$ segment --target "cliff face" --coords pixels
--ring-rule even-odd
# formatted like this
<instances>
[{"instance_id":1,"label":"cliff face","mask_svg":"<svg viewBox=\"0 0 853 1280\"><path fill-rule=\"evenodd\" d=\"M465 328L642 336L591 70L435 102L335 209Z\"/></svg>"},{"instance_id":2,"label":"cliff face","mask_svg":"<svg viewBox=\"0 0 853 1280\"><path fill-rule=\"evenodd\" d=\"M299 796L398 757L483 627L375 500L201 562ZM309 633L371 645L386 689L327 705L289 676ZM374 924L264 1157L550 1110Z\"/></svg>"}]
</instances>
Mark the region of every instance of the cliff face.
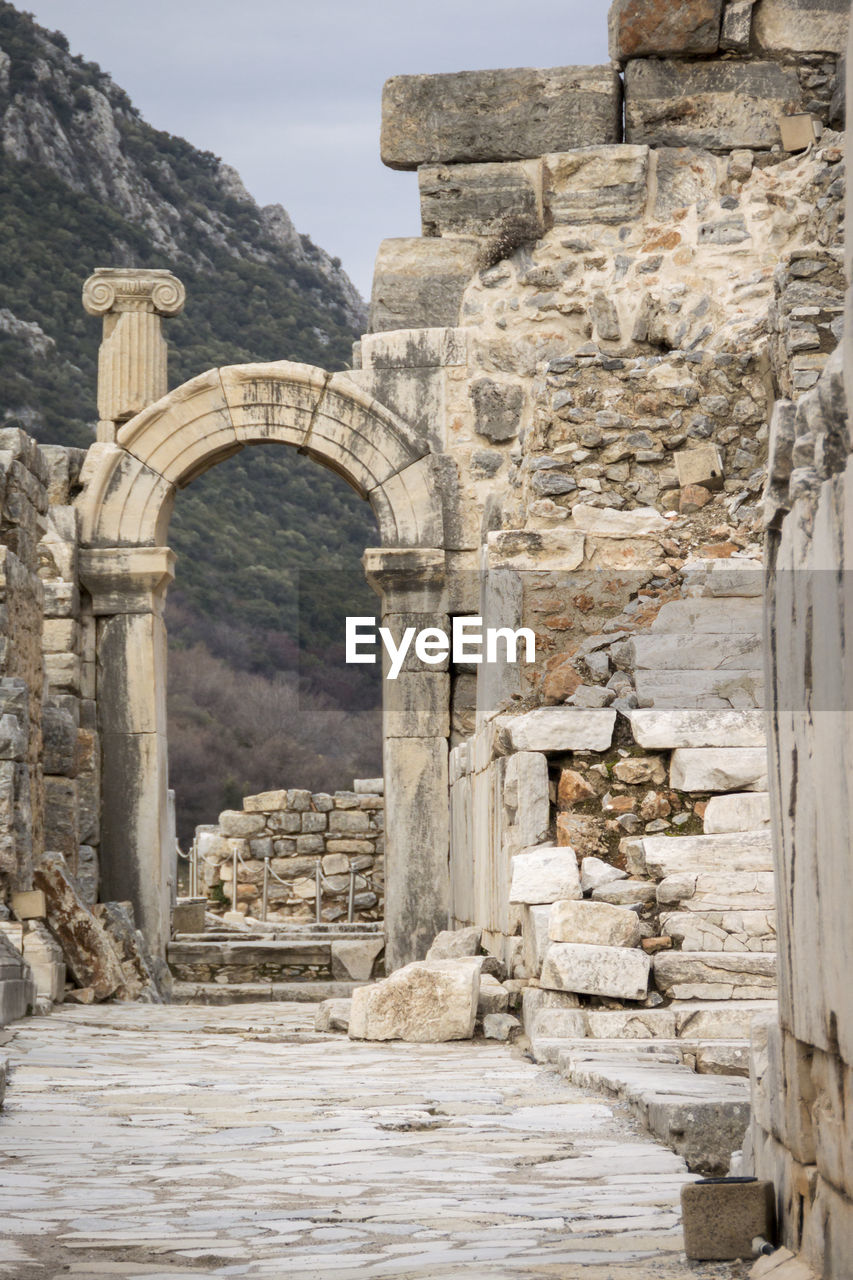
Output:
<instances>
[{"instance_id":1,"label":"cliff face","mask_svg":"<svg viewBox=\"0 0 853 1280\"><path fill-rule=\"evenodd\" d=\"M171 329L174 382L222 359L294 358L337 368L348 361L351 338L365 326L363 301L337 261L298 232L280 204L262 208L251 199L235 170L211 154L147 125L127 96L97 65L70 55L65 36L40 29L27 15L0 0L0 175L4 211L0 274L0 354L7 371L0 383L0 418L17 417L40 438L89 443L83 424L94 419L94 366L98 328L79 316L79 287L91 266L108 264L168 266L185 278L190 302L186 318ZM54 366L65 361L62 376Z\"/></svg>"}]
</instances>

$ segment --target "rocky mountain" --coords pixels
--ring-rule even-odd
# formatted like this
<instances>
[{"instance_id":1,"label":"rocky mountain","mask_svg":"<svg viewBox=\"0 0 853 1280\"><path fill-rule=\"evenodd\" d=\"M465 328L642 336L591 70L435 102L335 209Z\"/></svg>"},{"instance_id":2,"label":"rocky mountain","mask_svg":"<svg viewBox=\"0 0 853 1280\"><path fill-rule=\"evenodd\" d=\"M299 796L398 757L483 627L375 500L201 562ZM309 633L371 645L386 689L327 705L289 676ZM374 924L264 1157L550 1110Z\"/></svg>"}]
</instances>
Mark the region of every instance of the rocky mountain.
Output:
<instances>
[{"instance_id":1,"label":"rocky mountain","mask_svg":"<svg viewBox=\"0 0 853 1280\"><path fill-rule=\"evenodd\" d=\"M40 28L31 16L0 0L0 421L22 425L39 440L85 447L93 440L99 324L82 312L81 285L94 267L109 265L165 267L179 275L188 289L186 311L167 325L171 386L220 364L292 358L336 370L347 366L353 340L365 327L365 306L338 261L297 231L283 206L258 207L232 168L210 153L148 125L122 89L97 65L70 53L66 37ZM193 483L178 500L169 540L178 557L178 577L170 597L170 637L185 652L203 651L206 659L257 680L299 682L303 706L344 707L372 715L378 688L358 667L355 681L341 665L344 615L372 611L374 598L364 582L359 556L376 535L371 511L342 480L288 449L248 449ZM212 820L225 795L266 783L274 766L243 733L240 755L229 782L210 777L205 795L193 797L193 820ZM186 696L173 701L173 771L180 798L182 756L198 761L198 726L219 743L229 740L216 708L190 708ZM357 744L336 754L327 785L342 785L354 769L377 772L378 735L362 725ZM298 768L300 743L292 741L281 759ZM291 774L274 785L303 785ZM323 766L312 760L314 786Z\"/></svg>"}]
</instances>

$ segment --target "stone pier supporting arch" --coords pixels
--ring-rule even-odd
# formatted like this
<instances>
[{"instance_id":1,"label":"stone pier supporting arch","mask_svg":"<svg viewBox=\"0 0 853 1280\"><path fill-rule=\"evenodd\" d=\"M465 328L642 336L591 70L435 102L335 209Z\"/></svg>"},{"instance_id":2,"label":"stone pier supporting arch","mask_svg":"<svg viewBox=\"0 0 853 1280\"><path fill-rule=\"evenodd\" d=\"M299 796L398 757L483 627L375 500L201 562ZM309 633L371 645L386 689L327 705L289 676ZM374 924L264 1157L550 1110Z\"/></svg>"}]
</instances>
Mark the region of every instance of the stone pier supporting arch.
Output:
<instances>
[{"instance_id":1,"label":"stone pier supporting arch","mask_svg":"<svg viewBox=\"0 0 853 1280\"><path fill-rule=\"evenodd\" d=\"M81 477L84 489L77 501L82 533L81 579L96 619L98 710L104 748L102 874L107 897L133 900L149 942L160 952L168 935L167 878L172 857L167 816L166 641L161 610L175 559L166 542L175 493L206 470L249 444L276 442L290 445L340 474L372 505L380 529L381 547L365 553L367 576L382 598L382 617L391 628L420 614L424 625L444 625L445 522L438 474L444 460L407 426L342 373L335 374L294 362L223 367L200 375L136 415L118 429L116 439L91 446ZM448 900L447 737L449 730L449 677L446 671L404 670L395 682L385 682L383 725L387 804L386 897L387 958L393 968L423 954L432 936L446 924Z\"/></svg>"}]
</instances>

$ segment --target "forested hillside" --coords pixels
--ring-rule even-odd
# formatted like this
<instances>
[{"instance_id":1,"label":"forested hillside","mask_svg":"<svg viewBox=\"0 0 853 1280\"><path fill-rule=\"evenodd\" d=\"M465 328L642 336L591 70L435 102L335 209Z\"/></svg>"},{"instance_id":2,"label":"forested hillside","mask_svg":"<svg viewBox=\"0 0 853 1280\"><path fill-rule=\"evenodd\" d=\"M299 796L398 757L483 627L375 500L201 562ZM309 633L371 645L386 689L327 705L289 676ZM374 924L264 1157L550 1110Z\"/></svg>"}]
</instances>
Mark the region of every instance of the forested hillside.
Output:
<instances>
[{"instance_id":1,"label":"forested hillside","mask_svg":"<svg viewBox=\"0 0 853 1280\"><path fill-rule=\"evenodd\" d=\"M171 386L215 365L286 358L336 369L347 367L352 341L364 327L363 303L338 262L296 231L282 206L257 207L233 170L213 155L146 124L125 94L97 65L70 54L65 36L38 28L29 15L0 0L0 421L22 425L41 441L87 446L93 440L99 323L82 312L81 284L95 266L166 267L180 276L187 288L186 312L167 324ZM347 612L373 612L375 598L364 583L359 556L376 537L371 511L340 479L290 449L251 448L210 471L179 496L169 539L178 556L178 575L168 606L173 675L170 692L170 762L183 836L245 791L276 785L342 785L355 773L379 769L378 686L373 669L343 667L343 618ZM286 733L273 732L268 712L247 722L247 707L278 708Z\"/></svg>"}]
</instances>

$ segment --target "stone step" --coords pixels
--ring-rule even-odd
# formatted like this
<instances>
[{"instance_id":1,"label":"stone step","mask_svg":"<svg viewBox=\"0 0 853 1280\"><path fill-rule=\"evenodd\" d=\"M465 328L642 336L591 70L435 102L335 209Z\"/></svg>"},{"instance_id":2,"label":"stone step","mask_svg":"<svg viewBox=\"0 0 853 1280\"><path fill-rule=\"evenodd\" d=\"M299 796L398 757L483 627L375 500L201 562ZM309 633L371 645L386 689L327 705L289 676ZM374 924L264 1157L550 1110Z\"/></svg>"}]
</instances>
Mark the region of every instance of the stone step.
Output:
<instances>
[{"instance_id":1,"label":"stone step","mask_svg":"<svg viewBox=\"0 0 853 1280\"><path fill-rule=\"evenodd\" d=\"M700 671L759 671L763 668L762 637L759 633L729 633L725 634L652 632L635 636L627 642L630 665L635 670L680 670L685 668Z\"/></svg>"},{"instance_id":2,"label":"stone step","mask_svg":"<svg viewBox=\"0 0 853 1280\"><path fill-rule=\"evenodd\" d=\"M699 792L767 791L767 752L765 746L751 747L678 748L673 751L670 768L670 785L677 790Z\"/></svg>"},{"instance_id":3,"label":"stone step","mask_svg":"<svg viewBox=\"0 0 853 1280\"><path fill-rule=\"evenodd\" d=\"M702 912L678 912L662 915L660 922L661 933L670 936L682 952L775 953L777 948L775 911L742 911L733 909L726 911Z\"/></svg>"},{"instance_id":4,"label":"stone step","mask_svg":"<svg viewBox=\"0 0 853 1280\"><path fill-rule=\"evenodd\" d=\"M738 832L750 832L770 828L770 798L768 792L756 791L715 795L708 801L703 820L703 827L705 834L722 834Z\"/></svg>"},{"instance_id":5,"label":"stone step","mask_svg":"<svg viewBox=\"0 0 853 1280\"><path fill-rule=\"evenodd\" d=\"M644 707L629 712L633 736L638 745L648 749L657 749L717 747L763 747L766 743L766 725L764 711L753 708L706 710L670 708Z\"/></svg>"},{"instance_id":6,"label":"stone step","mask_svg":"<svg viewBox=\"0 0 853 1280\"><path fill-rule=\"evenodd\" d=\"M682 872L699 874L706 873L773 872L771 835L768 831L717 835L673 836L645 836L630 845L630 868L633 874L644 875L659 881Z\"/></svg>"},{"instance_id":7,"label":"stone step","mask_svg":"<svg viewBox=\"0 0 853 1280\"><path fill-rule=\"evenodd\" d=\"M733 872L718 870L713 872L698 873L680 872L664 878L657 885L657 901L660 906L677 910L695 912L713 918L713 914L732 911L741 912L774 911L776 904L773 872Z\"/></svg>"},{"instance_id":8,"label":"stone step","mask_svg":"<svg viewBox=\"0 0 853 1280\"><path fill-rule=\"evenodd\" d=\"M761 634L763 627L763 602L758 598L730 599L723 609L715 599L701 597L689 597L684 599L665 602L651 626L651 632L679 633L706 633L727 634L735 632Z\"/></svg>"},{"instance_id":9,"label":"stone step","mask_svg":"<svg viewBox=\"0 0 853 1280\"><path fill-rule=\"evenodd\" d=\"M776 998L776 955L771 953L701 952L680 952L672 951L659 953L653 957L652 966L654 983L661 994L672 999L687 1000L729 1000L737 997L760 1000Z\"/></svg>"},{"instance_id":10,"label":"stone step","mask_svg":"<svg viewBox=\"0 0 853 1280\"><path fill-rule=\"evenodd\" d=\"M710 671L685 667L672 670L636 670L634 674L636 692L640 701L656 708L692 709L724 709L759 708L764 706L764 680L761 670L749 669Z\"/></svg>"},{"instance_id":11,"label":"stone step","mask_svg":"<svg viewBox=\"0 0 853 1280\"><path fill-rule=\"evenodd\" d=\"M173 984L172 1002L178 1004L221 1005L260 1002L291 1002L318 1003L328 999L349 999L354 990L364 983L341 981L312 981L281 983L198 983L177 981Z\"/></svg>"},{"instance_id":12,"label":"stone step","mask_svg":"<svg viewBox=\"0 0 853 1280\"><path fill-rule=\"evenodd\" d=\"M321 931L307 929L303 932L293 932L289 929L281 928L273 932L249 932L237 934L233 931L223 930L207 930L202 933L176 933L171 941L176 943L245 942L266 942L310 944L328 944L333 941L373 939L377 938L377 931L356 927L347 931L332 929Z\"/></svg>"},{"instance_id":13,"label":"stone step","mask_svg":"<svg viewBox=\"0 0 853 1280\"><path fill-rule=\"evenodd\" d=\"M167 946L167 960L171 967L199 964L214 966L244 966L305 967L313 965L329 965L331 961L331 941L275 940L241 940L215 941L172 941Z\"/></svg>"},{"instance_id":14,"label":"stone step","mask_svg":"<svg viewBox=\"0 0 853 1280\"><path fill-rule=\"evenodd\" d=\"M749 1077L750 1065L750 1042L746 1039L716 1040L705 1041L682 1038L661 1038L652 1040L594 1040L594 1052L614 1053L682 1065L699 1074ZM536 1037L531 1040L531 1053L536 1061L554 1065L561 1049L585 1049L589 1052L592 1047L590 1040Z\"/></svg>"},{"instance_id":15,"label":"stone step","mask_svg":"<svg viewBox=\"0 0 853 1280\"><path fill-rule=\"evenodd\" d=\"M690 1170L710 1177L727 1173L731 1154L741 1147L750 1116L750 1081L740 1078L698 1074L683 1064L663 1062L654 1056L635 1055L626 1050L603 1052L588 1041L560 1050L555 1065L564 1078L581 1087L601 1091L624 1102L650 1133L684 1158Z\"/></svg>"},{"instance_id":16,"label":"stone step","mask_svg":"<svg viewBox=\"0 0 853 1280\"><path fill-rule=\"evenodd\" d=\"M535 1026L528 1025L527 1008L525 1003L525 1030L539 1039L576 1039L584 1034L592 1040L617 1040L625 1042L682 1039L694 1041L749 1041L753 1017L766 1015L773 1007L767 1000L737 1000L726 1001L674 1001L666 1007L605 1010L590 1008L544 1008L537 1004L533 1014Z\"/></svg>"}]
</instances>

